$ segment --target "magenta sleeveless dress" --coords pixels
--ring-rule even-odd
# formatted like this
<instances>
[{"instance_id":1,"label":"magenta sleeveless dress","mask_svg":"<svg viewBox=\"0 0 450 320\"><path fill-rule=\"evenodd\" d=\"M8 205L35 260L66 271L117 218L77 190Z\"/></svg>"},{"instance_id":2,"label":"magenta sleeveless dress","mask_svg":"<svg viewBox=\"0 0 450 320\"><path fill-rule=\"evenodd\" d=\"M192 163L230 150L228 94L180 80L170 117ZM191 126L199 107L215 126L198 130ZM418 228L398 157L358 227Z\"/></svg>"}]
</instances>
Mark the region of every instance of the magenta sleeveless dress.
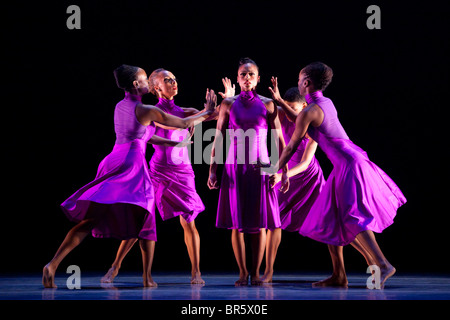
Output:
<instances>
[{"instance_id":1,"label":"magenta sleeveless dress","mask_svg":"<svg viewBox=\"0 0 450 320\"><path fill-rule=\"evenodd\" d=\"M317 159L314 155L311 162L306 170L294 176L289 178L290 184L289 189L285 194L279 190L280 182L275 187L279 204L281 223L281 229L292 232L298 232L316 199L319 195L325 183L325 181L322 170ZM291 169L301 162L309 138L304 137L288 163L288 168ZM285 115L281 122L285 143L288 144L295 129L295 122L290 122Z\"/></svg>"},{"instance_id":2,"label":"magenta sleeveless dress","mask_svg":"<svg viewBox=\"0 0 450 320\"><path fill-rule=\"evenodd\" d=\"M256 93L252 91L248 92L243 91L232 105L230 111L228 133L231 139L231 143L223 170L217 211L216 226L220 228L237 229L241 232L248 233L257 233L261 228L272 229L281 227L278 202L275 190L269 186L269 176L259 169L255 169L252 164L259 160L265 163L269 162L267 143L268 124L267 117L267 109Z\"/></svg>"},{"instance_id":3,"label":"magenta sleeveless dress","mask_svg":"<svg viewBox=\"0 0 450 320\"><path fill-rule=\"evenodd\" d=\"M160 214L162 219L166 220L181 215L189 223L193 221L199 213L205 210L205 206L196 191L195 182L195 177L189 157L187 147L173 147L153 145L155 151L150 161L150 174L155 191L156 205ZM160 98L156 106L165 112L183 118L185 117L184 111L171 100ZM190 132L187 130L170 130L157 127L155 134L168 139L178 141L183 141Z\"/></svg>"},{"instance_id":4,"label":"magenta sleeveless dress","mask_svg":"<svg viewBox=\"0 0 450 320\"><path fill-rule=\"evenodd\" d=\"M148 141L155 132L154 124L146 126L141 125L136 118L135 113L136 105L141 102L141 97L125 92L125 98L116 105L114 115L114 123L116 135L116 141L112 152L101 161L95 179L80 189L65 201L61 205L64 212L71 221L78 222L85 219L91 202L108 205L106 211L104 211L92 233L95 238L112 237L120 239L138 238L156 241L156 230L154 210L154 192L145 157L146 146Z\"/></svg>"},{"instance_id":5,"label":"magenta sleeveless dress","mask_svg":"<svg viewBox=\"0 0 450 320\"><path fill-rule=\"evenodd\" d=\"M398 187L385 172L369 160L366 152L352 142L348 137L338 119L336 110L331 100L323 96L320 90L306 96L307 103L316 103L323 111L324 115L323 123L317 127L309 126L308 131L309 136L315 140L333 164L333 169L329 176L325 185L305 220L300 230L300 234L331 245L343 246L351 243L360 232L369 230L379 233L392 224L398 208L406 203L406 199Z\"/></svg>"}]
</instances>

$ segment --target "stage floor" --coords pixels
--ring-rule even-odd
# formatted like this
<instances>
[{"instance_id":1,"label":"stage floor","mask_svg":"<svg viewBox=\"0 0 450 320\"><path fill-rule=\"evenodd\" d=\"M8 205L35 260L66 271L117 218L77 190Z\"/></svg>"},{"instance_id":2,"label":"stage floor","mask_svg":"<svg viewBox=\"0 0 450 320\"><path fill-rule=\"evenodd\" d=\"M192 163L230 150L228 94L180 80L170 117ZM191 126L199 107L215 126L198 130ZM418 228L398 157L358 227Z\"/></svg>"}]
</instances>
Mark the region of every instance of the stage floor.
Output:
<instances>
[{"instance_id":1,"label":"stage floor","mask_svg":"<svg viewBox=\"0 0 450 320\"><path fill-rule=\"evenodd\" d=\"M69 289L66 283L71 274L58 273L56 279L57 289L46 289L41 286L41 274L6 274L0 275L0 300L450 300L450 275L414 274L397 274L388 280L384 289L378 290L371 290L366 288L366 281L369 274L348 274L349 288L312 288L311 283L326 278L329 274L309 273L281 273L274 275L274 283L261 286L234 287L234 283L237 278L237 273L231 273L203 272L204 285L191 285L189 274L175 273L162 273L154 272L153 278L158 284L157 288L142 288L142 279L140 273L124 272L117 277L112 285L104 285L100 283L101 273L87 272L81 274L80 283L81 289Z\"/></svg>"}]
</instances>

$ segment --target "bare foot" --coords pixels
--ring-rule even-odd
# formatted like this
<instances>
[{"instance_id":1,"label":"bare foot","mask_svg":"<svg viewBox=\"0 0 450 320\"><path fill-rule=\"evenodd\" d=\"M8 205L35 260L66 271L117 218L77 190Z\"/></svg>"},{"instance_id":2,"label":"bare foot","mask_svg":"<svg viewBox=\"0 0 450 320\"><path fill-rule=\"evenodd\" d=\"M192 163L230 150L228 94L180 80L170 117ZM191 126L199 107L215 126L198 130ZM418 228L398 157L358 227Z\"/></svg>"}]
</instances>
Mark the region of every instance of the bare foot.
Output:
<instances>
[{"instance_id":1,"label":"bare foot","mask_svg":"<svg viewBox=\"0 0 450 320\"><path fill-rule=\"evenodd\" d=\"M120 269L113 266L108 271L101 279L101 283L112 283L114 279L118 274L119 270Z\"/></svg>"},{"instance_id":2,"label":"bare foot","mask_svg":"<svg viewBox=\"0 0 450 320\"><path fill-rule=\"evenodd\" d=\"M326 279L316 282L311 285L314 287L347 287L348 285L348 281L346 276L344 275L339 276L334 274L332 276Z\"/></svg>"},{"instance_id":3,"label":"bare foot","mask_svg":"<svg viewBox=\"0 0 450 320\"><path fill-rule=\"evenodd\" d=\"M380 270L381 271L380 280L380 287L383 288L386 280L395 274L396 270L391 264L388 265Z\"/></svg>"},{"instance_id":4,"label":"bare foot","mask_svg":"<svg viewBox=\"0 0 450 320\"><path fill-rule=\"evenodd\" d=\"M54 275L55 271L47 264L43 269L43 273L42 282L44 287L47 288L57 288L57 287L54 282Z\"/></svg>"},{"instance_id":5,"label":"bare foot","mask_svg":"<svg viewBox=\"0 0 450 320\"><path fill-rule=\"evenodd\" d=\"M254 286L259 286L263 285L263 280L260 279L259 276L255 276L254 278L252 275L251 280L251 285Z\"/></svg>"},{"instance_id":6,"label":"bare foot","mask_svg":"<svg viewBox=\"0 0 450 320\"><path fill-rule=\"evenodd\" d=\"M263 275L263 277L261 279L262 282L265 283L272 283L273 279L273 272L269 272L269 273Z\"/></svg>"},{"instance_id":7,"label":"bare foot","mask_svg":"<svg viewBox=\"0 0 450 320\"><path fill-rule=\"evenodd\" d=\"M235 282L235 286L247 286L249 281L249 276L248 274L244 274L239 276L241 277Z\"/></svg>"},{"instance_id":8,"label":"bare foot","mask_svg":"<svg viewBox=\"0 0 450 320\"><path fill-rule=\"evenodd\" d=\"M145 277L143 283L144 287L155 287L155 288L157 287L157 283L153 281L152 277L150 276L146 278Z\"/></svg>"},{"instance_id":9,"label":"bare foot","mask_svg":"<svg viewBox=\"0 0 450 320\"><path fill-rule=\"evenodd\" d=\"M201 278L201 274L200 272L196 272L192 274L191 283L192 284L205 284L205 281Z\"/></svg>"}]
</instances>

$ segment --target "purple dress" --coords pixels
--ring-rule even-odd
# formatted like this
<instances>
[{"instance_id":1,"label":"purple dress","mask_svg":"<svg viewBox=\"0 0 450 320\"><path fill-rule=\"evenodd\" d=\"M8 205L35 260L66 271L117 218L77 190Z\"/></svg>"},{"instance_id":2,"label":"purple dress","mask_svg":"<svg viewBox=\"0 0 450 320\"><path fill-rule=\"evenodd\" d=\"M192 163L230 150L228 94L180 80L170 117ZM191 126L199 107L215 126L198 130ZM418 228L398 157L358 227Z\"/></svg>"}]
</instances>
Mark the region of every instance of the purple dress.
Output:
<instances>
[{"instance_id":1,"label":"purple dress","mask_svg":"<svg viewBox=\"0 0 450 320\"><path fill-rule=\"evenodd\" d=\"M379 233L392 224L398 208L405 203L406 199L401 191L385 172L368 159L367 153L354 144L348 137L338 119L336 110L331 100L323 96L321 90L306 96L307 103L316 103L323 111L324 115L323 123L317 127L309 126L308 131L309 136L315 140L333 164L333 168L322 191L311 209L300 230L300 234L328 244L342 246L351 243L360 232L369 230Z\"/></svg>"},{"instance_id":2,"label":"purple dress","mask_svg":"<svg viewBox=\"0 0 450 320\"><path fill-rule=\"evenodd\" d=\"M61 205L64 212L71 221L78 222L85 219L91 202L109 205L106 211L101 211L102 215L92 233L94 237L112 237L122 239L138 238L156 241L156 230L154 210L154 192L147 165L145 154L147 142L155 132L154 124L147 126L141 125L136 118L135 111L137 104L141 102L141 97L125 92L125 98L116 105L114 115L114 124L116 135L116 141L112 152L101 161L95 179L77 191ZM90 214L96 214L91 210Z\"/></svg>"},{"instance_id":3,"label":"purple dress","mask_svg":"<svg viewBox=\"0 0 450 320\"><path fill-rule=\"evenodd\" d=\"M289 189L285 194L279 190L280 182L275 187L277 194L280 211L281 228L287 231L294 232L298 232L311 208L321 191L325 182L322 170L317 159L313 156L311 162L306 170L294 176L289 178L290 184ZM291 169L301 162L307 144L310 139L305 136L289 161L287 166ZM285 115L281 123L285 142L288 144L295 129L295 122L290 122Z\"/></svg>"},{"instance_id":4,"label":"purple dress","mask_svg":"<svg viewBox=\"0 0 450 320\"><path fill-rule=\"evenodd\" d=\"M256 162L259 157L260 162L268 163L267 136L268 130L267 109L256 93L252 91L248 92L242 91L230 108L228 132L230 136L231 142L226 161L224 165L219 196L216 226L220 228L237 229L241 232L250 233L257 233L261 228L272 229L281 227L278 202L275 190L269 186L269 176L258 169L254 169L252 163Z\"/></svg>"},{"instance_id":5,"label":"purple dress","mask_svg":"<svg viewBox=\"0 0 450 320\"><path fill-rule=\"evenodd\" d=\"M193 221L199 213L205 210L205 206L196 191L195 184L195 176L188 155L188 151L187 147L173 147L153 145L155 152L152 157L149 164L151 177L155 191L156 205L160 214L162 219L166 220L174 217L180 215L189 223ZM165 112L183 118L185 117L184 111L171 100L160 98L156 106ZM157 127L155 134L168 139L182 141L189 134L189 130L170 130Z\"/></svg>"}]
</instances>

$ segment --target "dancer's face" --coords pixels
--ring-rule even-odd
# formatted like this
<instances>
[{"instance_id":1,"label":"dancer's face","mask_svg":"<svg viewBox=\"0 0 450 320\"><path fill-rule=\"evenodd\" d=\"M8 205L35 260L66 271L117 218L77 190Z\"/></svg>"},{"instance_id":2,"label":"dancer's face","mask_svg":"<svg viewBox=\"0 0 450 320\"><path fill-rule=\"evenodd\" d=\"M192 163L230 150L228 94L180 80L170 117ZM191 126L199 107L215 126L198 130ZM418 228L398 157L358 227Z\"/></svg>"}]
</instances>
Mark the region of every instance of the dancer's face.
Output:
<instances>
[{"instance_id":1,"label":"dancer's face","mask_svg":"<svg viewBox=\"0 0 450 320\"><path fill-rule=\"evenodd\" d=\"M135 88L139 95L143 95L148 93L149 92L149 88L148 79L146 72L142 69L141 69L137 72L136 76L136 80L133 81L134 88Z\"/></svg>"},{"instance_id":2,"label":"dancer's face","mask_svg":"<svg viewBox=\"0 0 450 320\"><path fill-rule=\"evenodd\" d=\"M178 85L177 80L173 74L169 71L165 70L161 72L160 72L157 77L157 81L158 85L156 89L159 95L164 98L172 100L174 96L178 94Z\"/></svg>"},{"instance_id":3,"label":"dancer's face","mask_svg":"<svg viewBox=\"0 0 450 320\"><path fill-rule=\"evenodd\" d=\"M303 110L307 105L307 103L305 102L296 102L298 101L293 102L285 101L285 103L289 105L294 111L298 111L299 112Z\"/></svg>"},{"instance_id":4,"label":"dancer's face","mask_svg":"<svg viewBox=\"0 0 450 320\"><path fill-rule=\"evenodd\" d=\"M254 64L248 63L239 67L237 81L240 86L242 91L250 91L256 88L256 87L260 80L257 67Z\"/></svg>"}]
</instances>

